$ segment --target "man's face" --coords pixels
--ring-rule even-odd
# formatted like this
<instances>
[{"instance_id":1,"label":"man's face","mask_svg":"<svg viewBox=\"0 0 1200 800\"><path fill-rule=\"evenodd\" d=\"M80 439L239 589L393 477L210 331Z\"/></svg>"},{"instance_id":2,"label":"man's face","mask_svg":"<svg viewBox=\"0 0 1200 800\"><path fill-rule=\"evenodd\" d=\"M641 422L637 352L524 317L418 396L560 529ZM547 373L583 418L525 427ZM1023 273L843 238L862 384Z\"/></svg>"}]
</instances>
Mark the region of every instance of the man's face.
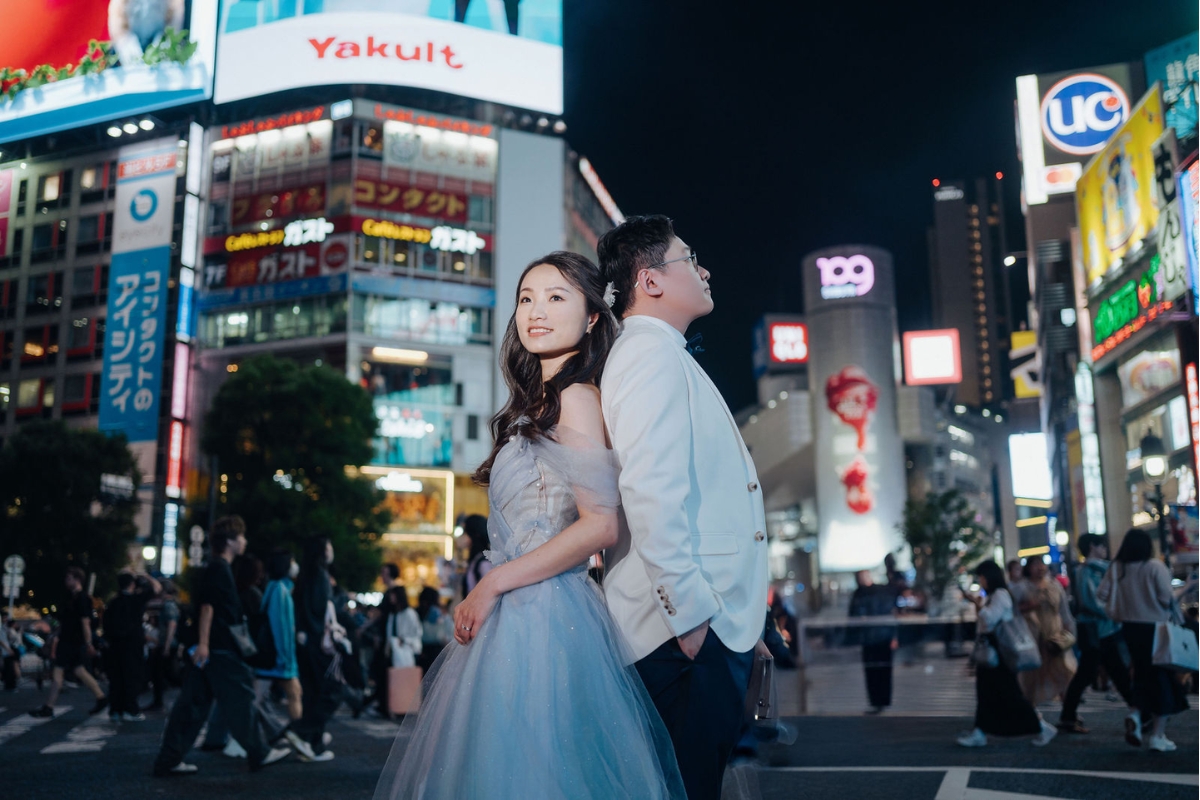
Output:
<instances>
[{"instance_id":1,"label":"man's face","mask_svg":"<svg viewBox=\"0 0 1200 800\"><path fill-rule=\"evenodd\" d=\"M243 555L245 552L247 547L248 541L245 534L239 534L237 538L232 542L233 554L235 557Z\"/></svg>"},{"instance_id":2,"label":"man's face","mask_svg":"<svg viewBox=\"0 0 1200 800\"><path fill-rule=\"evenodd\" d=\"M692 320L709 314L714 308L709 285L710 272L699 264L697 259L683 260L693 252L690 246L675 236L662 259L666 266L653 270L653 279L663 290L661 302L668 306L676 317Z\"/></svg>"},{"instance_id":3,"label":"man's face","mask_svg":"<svg viewBox=\"0 0 1200 800\"><path fill-rule=\"evenodd\" d=\"M1096 559L1105 560L1109 560L1109 553L1107 545L1101 544L1097 544L1092 547L1090 553L1091 557Z\"/></svg>"}]
</instances>

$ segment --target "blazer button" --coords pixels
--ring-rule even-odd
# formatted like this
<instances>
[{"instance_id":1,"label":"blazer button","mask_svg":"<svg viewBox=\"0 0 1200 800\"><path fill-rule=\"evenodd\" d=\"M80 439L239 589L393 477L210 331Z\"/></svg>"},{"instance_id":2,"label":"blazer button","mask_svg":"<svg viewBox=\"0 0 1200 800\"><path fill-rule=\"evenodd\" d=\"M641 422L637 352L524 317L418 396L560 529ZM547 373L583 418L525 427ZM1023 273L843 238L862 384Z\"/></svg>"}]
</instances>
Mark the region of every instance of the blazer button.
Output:
<instances>
[{"instance_id":1,"label":"blazer button","mask_svg":"<svg viewBox=\"0 0 1200 800\"><path fill-rule=\"evenodd\" d=\"M674 608L668 608L667 612L669 616L675 616L677 612Z\"/></svg>"},{"instance_id":2,"label":"blazer button","mask_svg":"<svg viewBox=\"0 0 1200 800\"><path fill-rule=\"evenodd\" d=\"M758 482L751 481L747 486L748 491L752 493L758 490Z\"/></svg>"},{"instance_id":3,"label":"blazer button","mask_svg":"<svg viewBox=\"0 0 1200 800\"><path fill-rule=\"evenodd\" d=\"M765 534L761 531L757 531L754 537L757 542L762 542L765 538Z\"/></svg>"}]
</instances>

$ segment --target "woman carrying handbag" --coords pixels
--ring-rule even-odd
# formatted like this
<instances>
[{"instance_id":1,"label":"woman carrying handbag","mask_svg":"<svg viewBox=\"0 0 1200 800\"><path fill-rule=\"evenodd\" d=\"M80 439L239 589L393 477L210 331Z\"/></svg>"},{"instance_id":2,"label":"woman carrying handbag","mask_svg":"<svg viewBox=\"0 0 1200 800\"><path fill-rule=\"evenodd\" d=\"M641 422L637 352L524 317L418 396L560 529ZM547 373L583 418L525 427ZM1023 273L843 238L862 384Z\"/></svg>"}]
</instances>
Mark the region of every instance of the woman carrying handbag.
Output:
<instances>
[{"instance_id":1,"label":"woman carrying handbag","mask_svg":"<svg viewBox=\"0 0 1200 800\"><path fill-rule=\"evenodd\" d=\"M1173 752L1177 746L1165 736L1166 721L1172 715L1188 709L1185 692L1171 669L1154 664L1153 656L1157 624L1173 620L1175 606L1170 573L1163 562L1153 557L1153 546L1149 535L1136 527L1127 532L1111 567L1097 589L1096 596L1106 607L1111 618L1120 623L1133 665L1133 701L1137 709L1129 714L1125 721L1125 741L1134 747L1142 746L1142 726L1150 721L1150 732L1146 742L1149 749L1160 752Z\"/></svg>"}]
</instances>

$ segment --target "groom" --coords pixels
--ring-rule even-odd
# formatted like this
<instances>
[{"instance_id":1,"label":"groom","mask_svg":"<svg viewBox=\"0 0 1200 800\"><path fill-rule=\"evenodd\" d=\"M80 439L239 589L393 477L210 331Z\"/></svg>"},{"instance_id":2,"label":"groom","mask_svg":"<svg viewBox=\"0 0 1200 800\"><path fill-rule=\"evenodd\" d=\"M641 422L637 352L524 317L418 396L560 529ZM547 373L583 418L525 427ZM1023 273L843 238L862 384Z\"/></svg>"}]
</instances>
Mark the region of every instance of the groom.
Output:
<instances>
[{"instance_id":1,"label":"groom","mask_svg":"<svg viewBox=\"0 0 1200 800\"><path fill-rule=\"evenodd\" d=\"M611 612L633 650L637 668L672 738L689 800L719 799L725 765L738 737L754 649L764 629L768 576L764 510L755 468L733 418L719 392L685 348L685 329L713 309L708 279L693 250L675 234L670 218L659 215L630 218L599 239L600 268L615 292L613 310L624 326L610 353L600 386L604 418L621 467L620 490L627 526L617 544L606 552L605 594Z\"/></svg>"}]
</instances>

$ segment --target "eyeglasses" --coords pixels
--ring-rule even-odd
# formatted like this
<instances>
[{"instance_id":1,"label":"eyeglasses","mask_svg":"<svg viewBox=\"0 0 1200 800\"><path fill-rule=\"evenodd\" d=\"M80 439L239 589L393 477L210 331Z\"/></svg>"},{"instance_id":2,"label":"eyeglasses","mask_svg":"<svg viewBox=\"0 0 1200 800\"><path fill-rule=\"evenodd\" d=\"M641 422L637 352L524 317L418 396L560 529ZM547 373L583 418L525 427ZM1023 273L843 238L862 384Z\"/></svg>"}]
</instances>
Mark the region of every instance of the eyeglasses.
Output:
<instances>
[{"instance_id":1,"label":"eyeglasses","mask_svg":"<svg viewBox=\"0 0 1200 800\"><path fill-rule=\"evenodd\" d=\"M698 268L698 257L695 251L692 251L689 255L675 259L662 262L657 264L651 265L647 268L656 268L678 262L683 261L693 261L693 268Z\"/></svg>"}]
</instances>

